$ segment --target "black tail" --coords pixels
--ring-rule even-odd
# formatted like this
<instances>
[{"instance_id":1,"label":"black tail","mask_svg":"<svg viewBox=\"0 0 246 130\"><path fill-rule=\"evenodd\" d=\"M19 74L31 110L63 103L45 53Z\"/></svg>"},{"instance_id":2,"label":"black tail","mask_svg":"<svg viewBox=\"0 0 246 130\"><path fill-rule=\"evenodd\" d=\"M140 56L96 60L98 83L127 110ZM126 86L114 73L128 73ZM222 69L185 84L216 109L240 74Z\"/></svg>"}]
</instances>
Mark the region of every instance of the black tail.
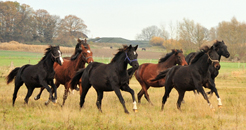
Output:
<instances>
[{"instance_id":1,"label":"black tail","mask_svg":"<svg viewBox=\"0 0 246 130\"><path fill-rule=\"evenodd\" d=\"M71 87L71 89L75 89L77 84L78 84L81 77L85 69L85 68L78 70L75 74L70 83Z\"/></svg>"},{"instance_id":2,"label":"black tail","mask_svg":"<svg viewBox=\"0 0 246 130\"><path fill-rule=\"evenodd\" d=\"M12 70L6 78L7 80L7 84L8 84L13 81L13 80L17 74L20 68L21 67L17 67L13 70Z\"/></svg>"},{"instance_id":3,"label":"black tail","mask_svg":"<svg viewBox=\"0 0 246 130\"><path fill-rule=\"evenodd\" d=\"M131 68L126 71L128 71L129 81L131 79L133 75L136 70L133 68Z\"/></svg>"},{"instance_id":4,"label":"black tail","mask_svg":"<svg viewBox=\"0 0 246 130\"><path fill-rule=\"evenodd\" d=\"M149 80L152 81L156 81L160 79L165 78L168 72L171 68L168 68L168 69L159 73L155 78L156 79Z\"/></svg>"}]
</instances>

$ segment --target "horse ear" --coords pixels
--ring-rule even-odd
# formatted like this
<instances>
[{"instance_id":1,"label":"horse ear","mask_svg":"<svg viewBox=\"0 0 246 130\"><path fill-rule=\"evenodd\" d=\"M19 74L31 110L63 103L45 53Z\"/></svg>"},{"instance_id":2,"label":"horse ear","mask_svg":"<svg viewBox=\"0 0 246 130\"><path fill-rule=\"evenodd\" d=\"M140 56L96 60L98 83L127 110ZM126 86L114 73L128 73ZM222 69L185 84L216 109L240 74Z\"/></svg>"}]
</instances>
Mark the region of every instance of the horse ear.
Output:
<instances>
[{"instance_id":1,"label":"horse ear","mask_svg":"<svg viewBox=\"0 0 246 130\"><path fill-rule=\"evenodd\" d=\"M77 41L78 41L79 44L81 41L81 39L79 37Z\"/></svg>"},{"instance_id":2,"label":"horse ear","mask_svg":"<svg viewBox=\"0 0 246 130\"><path fill-rule=\"evenodd\" d=\"M225 44L223 40L222 39L222 43Z\"/></svg>"},{"instance_id":3,"label":"horse ear","mask_svg":"<svg viewBox=\"0 0 246 130\"><path fill-rule=\"evenodd\" d=\"M135 51L136 51L138 47L138 45L137 45L134 47Z\"/></svg>"},{"instance_id":4,"label":"horse ear","mask_svg":"<svg viewBox=\"0 0 246 130\"><path fill-rule=\"evenodd\" d=\"M132 47L132 45L128 45L130 46L127 48L131 49Z\"/></svg>"}]
</instances>

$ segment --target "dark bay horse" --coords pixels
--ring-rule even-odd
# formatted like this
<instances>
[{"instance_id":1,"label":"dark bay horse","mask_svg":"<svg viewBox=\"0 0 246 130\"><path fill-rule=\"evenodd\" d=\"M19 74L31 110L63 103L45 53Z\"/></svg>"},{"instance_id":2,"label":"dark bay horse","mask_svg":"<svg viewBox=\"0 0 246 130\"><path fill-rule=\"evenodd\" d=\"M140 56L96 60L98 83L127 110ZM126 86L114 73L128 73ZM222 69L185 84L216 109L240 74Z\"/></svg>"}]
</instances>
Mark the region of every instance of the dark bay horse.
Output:
<instances>
[{"instance_id":1,"label":"dark bay horse","mask_svg":"<svg viewBox=\"0 0 246 130\"><path fill-rule=\"evenodd\" d=\"M177 103L177 108L180 109L181 104L181 100L182 102L186 91L189 91L196 90L201 93L211 108L213 108L212 107L211 103L210 103L206 93L205 93L203 88L204 84L209 83L210 83L209 80L211 75L209 73L209 67L211 64L214 68L219 69L220 67L219 61L219 56L216 51L214 47L214 46L210 47L206 47L202 50L196 54L190 65L186 66L175 66L167 70L160 73L153 81L166 77L165 88L165 93L162 100L162 107L161 109L163 110L165 104L170 92L174 88L177 90L179 95Z\"/></svg>"},{"instance_id":2,"label":"dark bay horse","mask_svg":"<svg viewBox=\"0 0 246 130\"><path fill-rule=\"evenodd\" d=\"M96 105L100 112L102 112L101 107L101 103L103 96L103 92L106 91L113 91L115 92L124 108L125 113L129 113L125 105L125 102L121 94L121 90L131 93L133 101L133 110L137 110L137 108L134 94L134 90L132 90L129 86L129 77L127 69L127 65L129 64L136 70L139 66L137 59L138 55L136 51L138 47L138 45L134 47L133 48L130 44L129 46L123 46L114 57L109 64L100 63L98 62L94 62L90 64L84 69L79 70L74 77L71 82L71 87L76 86L77 83L79 79L82 79L82 92L80 96L80 108L82 108L85 101L85 97L87 93L91 86L93 86L97 93L97 100Z\"/></svg>"},{"instance_id":3,"label":"dark bay horse","mask_svg":"<svg viewBox=\"0 0 246 130\"><path fill-rule=\"evenodd\" d=\"M56 74L55 75L55 80L56 78L55 84L58 88L60 84L64 85L65 89L63 97L63 104L61 105L64 105L67 98L70 86L70 81L73 77L76 72L77 71L82 68L85 68L85 63L89 63L88 64L94 61L92 56L93 54L90 48L89 44L87 44L86 39L84 40L78 39L78 42L75 48L75 51L73 55L69 58L64 59L64 62L62 66L59 66L59 65L55 63L54 66L53 65ZM35 100L38 100L44 88L41 88L40 92L35 98Z\"/></svg>"},{"instance_id":4,"label":"dark bay horse","mask_svg":"<svg viewBox=\"0 0 246 130\"><path fill-rule=\"evenodd\" d=\"M60 50L59 46L50 46L50 47L46 49L45 55L36 65L32 65L28 64L21 67L17 67L13 70L11 71L7 77L7 84L9 84L15 77L15 87L13 97L13 107L17 96L17 94L20 87L25 83L26 86L28 90L27 94L24 100L28 105L28 100L29 98L32 94L34 89L38 87L43 87L47 89L47 90L50 94L49 99L46 103L47 105L50 100L51 100L56 103L57 95L56 86L53 81L55 74L55 72L53 68L53 64L56 63L60 65L64 64L63 63L63 59L62 59ZM53 97L53 94L51 88L47 85L50 85L55 93L55 97Z\"/></svg>"},{"instance_id":5,"label":"dark bay horse","mask_svg":"<svg viewBox=\"0 0 246 130\"><path fill-rule=\"evenodd\" d=\"M150 79L152 79L156 77L159 73L160 72L165 70L177 64L182 65L187 65L186 60L185 62L185 57L182 50L174 49L170 53L166 54L166 56L160 59L158 64L146 63L142 64L135 72L135 76L142 88L138 94L138 100L139 104L141 102L141 98L143 95L144 94L147 101L153 105L149 98L149 94L147 92L150 86L155 87L163 87L165 82L165 79L163 79L156 81L150 81Z\"/></svg>"},{"instance_id":6,"label":"dark bay horse","mask_svg":"<svg viewBox=\"0 0 246 130\"><path fill-rule=\"evenodd\" d=\"M222 104L221 100L217 91L217 88L215 86L215 79L218 75L219 74L219 70L218 70L211 65L209 67L209 72L211 75L211 77L209 81L211 82L212 86L207 86L211 84L208 83L204 85L206 86L203 87L210 88L211 90L211 91L207 93L213 95L213 93L214 91L217 97L218 102L218 106L222 106ZM212 46L214 46L214 48L218 54L219 56L219 62L221 58L221 56L227 57L225 58L229 58L230 54L228 50L227 51L227 47L223 40L221 41L216 40ZM194 57L195 57L196 53L197 52L193 52L188 55L187 55L185 59L186 59L186 60L189 65Z\"/></svg>"}]
</instances>

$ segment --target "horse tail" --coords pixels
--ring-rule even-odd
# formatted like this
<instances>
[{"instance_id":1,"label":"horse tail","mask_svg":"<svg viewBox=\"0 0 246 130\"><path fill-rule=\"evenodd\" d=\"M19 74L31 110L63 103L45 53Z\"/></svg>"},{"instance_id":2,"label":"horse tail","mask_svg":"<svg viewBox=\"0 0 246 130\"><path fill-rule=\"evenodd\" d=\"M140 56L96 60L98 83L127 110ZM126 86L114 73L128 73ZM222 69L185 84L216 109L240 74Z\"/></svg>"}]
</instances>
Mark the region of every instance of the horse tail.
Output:
<instances>
[{"instance_id":1,"label":"horse tail","mask_svg":"<svg viewBox=\"0 0 246 130\"><path fill-rule=\"evenodd\" d=\"M6 78L7 78L7 84L8 84L13 81L13 80L17 74L20 68L21 67L17 67L13 70L12 70Z\"/></svg>"},{"instance_id":2,"label":"horse tail","mask_svg":"<svg viewBox=\"0 0 246 130\"><path fill-rule=\"evenodd\" d=\"M70 83L71 87L71 89L75 89L77 84L79 83L80 78L81 78L83 73L85 69L86 68L81 68L83 69L78 70L73 77Z\"/></svg>"},{"instance_id":3,"label":"horse tail","mask_svg":"<svg viewBox=\"0 0 246 130\"><path fill-rule=\"evenodd\" d=\"M133 75L136 70L133 68L131 68L127 70L129 77L129 81L131 79Z\"/></svg>"},{"instance_id":4,"label":"horse tail","mask_svg":"<svg viewBox=\"0 0 246 130\"><path fill-rule=\"evenodd\" d=\"M159 73L154 79L150 80L151 81L156 81L160 79L165 78L167 74L169 71L170 70L172 69L170 68L168 68L168 69Z\"/></svg>"}]
</instances>

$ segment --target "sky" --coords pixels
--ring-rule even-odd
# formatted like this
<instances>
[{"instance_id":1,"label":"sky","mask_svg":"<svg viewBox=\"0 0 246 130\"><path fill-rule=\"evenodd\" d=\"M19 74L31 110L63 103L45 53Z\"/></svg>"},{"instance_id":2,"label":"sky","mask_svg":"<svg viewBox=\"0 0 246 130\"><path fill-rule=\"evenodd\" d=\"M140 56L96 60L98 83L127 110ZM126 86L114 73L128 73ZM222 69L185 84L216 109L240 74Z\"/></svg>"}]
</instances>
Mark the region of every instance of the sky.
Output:
<instances>
[{"instance_id":1,"label":"sky","mask_svg":"<svg viewBox=\"0 0 246 130\"><path fill-rule=\"evenodd\" d=\"M246 0L13 0L22 4L26 4L33 8L35 11L39 9L44 9L48 11L51 15L57 15L63 18L68 15L74 15L82 19L87 26L88 31L87 35L89 38L102 37L120 37L131 40L135 40L137 35L141 33L144 28L154 25L158 27L164 26L168 32L171 24L175 28L178 22L182 22L184 18L187 19L192 20L196 23L198 23L208 29L218 26L219 23L223 21L230 21L234 17L240 22L246 22L246 16L245 14L246 10L245 6L246 4Z\"/></svg>"}]
</instances>

